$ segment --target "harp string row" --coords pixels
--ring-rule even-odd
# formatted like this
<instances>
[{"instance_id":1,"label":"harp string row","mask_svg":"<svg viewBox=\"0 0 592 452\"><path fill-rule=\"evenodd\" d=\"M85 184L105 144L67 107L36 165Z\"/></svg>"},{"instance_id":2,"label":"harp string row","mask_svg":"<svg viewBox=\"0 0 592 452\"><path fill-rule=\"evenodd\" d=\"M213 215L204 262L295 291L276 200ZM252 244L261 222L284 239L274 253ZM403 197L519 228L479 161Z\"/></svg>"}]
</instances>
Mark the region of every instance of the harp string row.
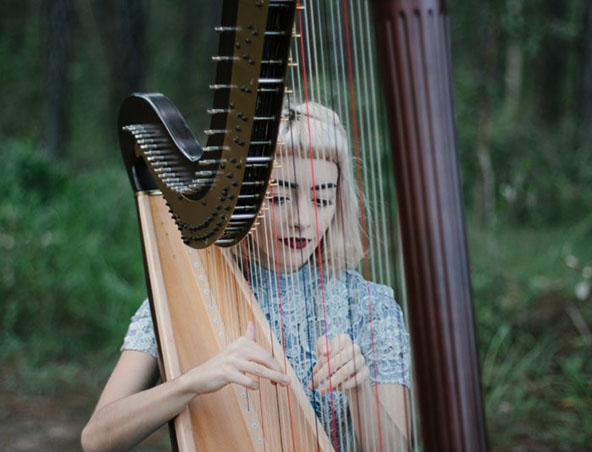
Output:
<instances>
[{"instance_id":1,"label":"harp string row","mask_svg":"<svg viewBox=\"0 0 592 452\"><path fill-rule=\"evenodd\" d=\"M386 208L385 182L380 162L385 152L385 134L379 129L382 122L378 111L369 107L379 105L374 75L374 57L370 46L372 42L368 25L370 21L367 2L340 2L313 2L309 5L299 5L296 28L300 39L294 43L290 68L291 77L289 90L296 94L287 96L285 103L289 109L295 98L303 99L307 110L309 104L316 102L330 107L337 112L352 135L356 156L356 182L360 206L359 218L363 226L363 236L366 243L363 266L366 279L372 278L392 285L392 270L389 250L395 246L391 243L381 246L389 238L387 219L390 213ZM258 262L267 262L266 268L272 268L285 250L277 246L278 237L286 237L290 231L273 229L265 239L267 250L262 260L259 250L253 250L247 254ZM407 450L404 444L385 443L381 437L381 428L364 423L358 418L365 432L364 450ZM335 272L335 257L314 253L311 257L311 264L306 271L311 272L311 268L320 268L321 277L315 288L321 299L322 310L325 310L323 274ZM345 450L348 440L344 436L336 437L335 425L346 422L342 412L332 406L317 427L333 424L332 441L336 449ZM328 319L324 318L320 330L306 330L308 344L320 336L326 336ZM285 275L288 291L298 292L300 282L295 275ZM268 213L270 217L295 214L271 203ZM331 229L325 237L316 236L317 243L333 239ZM277 293L283 293L280 282L275 281ZM365 99L362 109L356 103L356 99ZM275 187L271 187L267 198L273 198ZM371 206L373 210L373 216L365 216ZM378 393L375 392L376 408L378 412ZM359 417L372 415L358 411ZM286 146L290 147L292 142L288 138ZM329 158L321 152L320 159ZM372 319L370 303L368 317ZM283 325L284 319L279 318L278 322ZM374 415L379 426L380 418ZM374 327L370 320L370 331ZM349 22L342 24L345 17ZM348 26L352 33L348 36ZM377 358L372 354L371 361Z\"/></svg>"}]
</instances>

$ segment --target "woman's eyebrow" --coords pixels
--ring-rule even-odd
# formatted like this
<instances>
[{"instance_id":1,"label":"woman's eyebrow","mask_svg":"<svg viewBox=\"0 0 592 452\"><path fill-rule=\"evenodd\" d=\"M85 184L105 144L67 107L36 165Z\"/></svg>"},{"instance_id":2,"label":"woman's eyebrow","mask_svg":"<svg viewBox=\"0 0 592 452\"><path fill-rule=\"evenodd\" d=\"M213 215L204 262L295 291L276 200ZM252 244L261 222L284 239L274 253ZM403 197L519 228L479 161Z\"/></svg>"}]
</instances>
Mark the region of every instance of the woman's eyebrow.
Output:
<instances>
[{"instance_id":1,"label":"woman's eyebrow","mask_svg":"<svg viewBox=\"0 0 592 452\"><path fill-rule=\"evenodd\" d=\"M281 186L293 189L297 189L299 184L288 181L280 180L276 180L273 182L277 183L278 186Z\"/></svg>"},{"instance_id":2,"label":"woman's eyebrow","mask_svg":"<svg viewBox=\"0 0 592 452\"><path fill-rule=\"evenodd\" d=\"M335 188L338 186L334 183L330 182L328 183L316 185L314 186L315 190L319 190Z\"/></svg>"}]
</instances>

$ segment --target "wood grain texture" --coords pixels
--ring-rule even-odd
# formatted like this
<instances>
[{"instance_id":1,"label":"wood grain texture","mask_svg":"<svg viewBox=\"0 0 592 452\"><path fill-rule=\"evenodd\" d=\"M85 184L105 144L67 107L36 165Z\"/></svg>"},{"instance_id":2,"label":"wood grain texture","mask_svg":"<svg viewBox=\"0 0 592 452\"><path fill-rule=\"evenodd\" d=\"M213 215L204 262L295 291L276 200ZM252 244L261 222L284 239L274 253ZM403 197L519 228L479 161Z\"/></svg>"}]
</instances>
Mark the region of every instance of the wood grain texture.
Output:
<instances>
[{"instance_id":1,"label":"wood grain texture","mask_svg":"<svg viewBox=\"0 0 592 452\"><path fill-rule=\"evenodd\" d=\"M175 421L176 437L180 451L272 451L279 450L318 451L333 452L333 447L322 426L318 421L305 393L282 351L240 270L231 256L217 247L197 251L183 244L162 195L149 195L140 193L136 197L142 232L146 271L148 276L152 311L156 326L160 352L162 357L163 381L174 378L214 356L243 333L249 320L254 322L256 330L256 341L273 352L278 362L285 367L293 382L286 389L262 380L258 391L249 391L238 385L229 385L217 392L196 397Z\"/></svg>"}]
</instances>

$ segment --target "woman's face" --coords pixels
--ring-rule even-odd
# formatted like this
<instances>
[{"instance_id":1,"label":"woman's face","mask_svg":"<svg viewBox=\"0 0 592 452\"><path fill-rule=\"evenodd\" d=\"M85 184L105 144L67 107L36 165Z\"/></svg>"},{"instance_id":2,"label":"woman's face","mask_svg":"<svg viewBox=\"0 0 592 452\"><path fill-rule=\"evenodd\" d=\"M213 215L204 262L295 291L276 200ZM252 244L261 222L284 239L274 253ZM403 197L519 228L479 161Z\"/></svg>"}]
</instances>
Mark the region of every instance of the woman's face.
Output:
<instances>
[{"instance_id":1,"label":"woman's face","mask_svg":"<svg viewBox=\"0 0 592 452\"><path fill-rule=\"evenodd\" d=\"M312 159L290 156L280 156L275 160L279 166L272 171L272 181L275 185L270 188L271 199L263 205L268 208L253 236L257 251L255 257L262 266L284 273L296 271L310 259L335 216L338 175L338 168L335 163L321 159Z\"/></svg>"}]
</instances>

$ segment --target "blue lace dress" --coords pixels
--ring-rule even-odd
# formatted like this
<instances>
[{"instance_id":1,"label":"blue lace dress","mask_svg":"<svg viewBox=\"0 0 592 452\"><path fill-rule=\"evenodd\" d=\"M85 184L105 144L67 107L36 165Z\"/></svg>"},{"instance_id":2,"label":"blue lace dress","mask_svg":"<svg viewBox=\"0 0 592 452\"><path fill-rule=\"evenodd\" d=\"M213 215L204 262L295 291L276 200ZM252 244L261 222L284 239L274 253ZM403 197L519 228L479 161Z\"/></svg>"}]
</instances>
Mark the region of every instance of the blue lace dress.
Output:
<instances>
[{"instance_id":1,"label":"blue lace dress","mask_svg":"<svg viewBox=\"0 0 592 452\"><path fill-rule=\"evenodd\" d=\"M339 451L355 449L353 426L346 395L342 392L335 391L322 395L308 387L316 361L315 344L319 337L326 335L330 338L340 334L348 334L360 348L370 371L371 384L382 383L391 383L409 386L409 350L408 339L401 310L394 299L392 289L386 286L368 282L358 272L347 270L339 275L323 276L313 265L306 265L296 272L288 274L277 274L255 264L251 264L248 278L252 289L276 336L283 344L287 356L303 386L320 421L331 440L337 438ZM156 356L157 349L149 306L146 300L133 317L121 349L141 350Z\"/></svg>"}]
</instances>

